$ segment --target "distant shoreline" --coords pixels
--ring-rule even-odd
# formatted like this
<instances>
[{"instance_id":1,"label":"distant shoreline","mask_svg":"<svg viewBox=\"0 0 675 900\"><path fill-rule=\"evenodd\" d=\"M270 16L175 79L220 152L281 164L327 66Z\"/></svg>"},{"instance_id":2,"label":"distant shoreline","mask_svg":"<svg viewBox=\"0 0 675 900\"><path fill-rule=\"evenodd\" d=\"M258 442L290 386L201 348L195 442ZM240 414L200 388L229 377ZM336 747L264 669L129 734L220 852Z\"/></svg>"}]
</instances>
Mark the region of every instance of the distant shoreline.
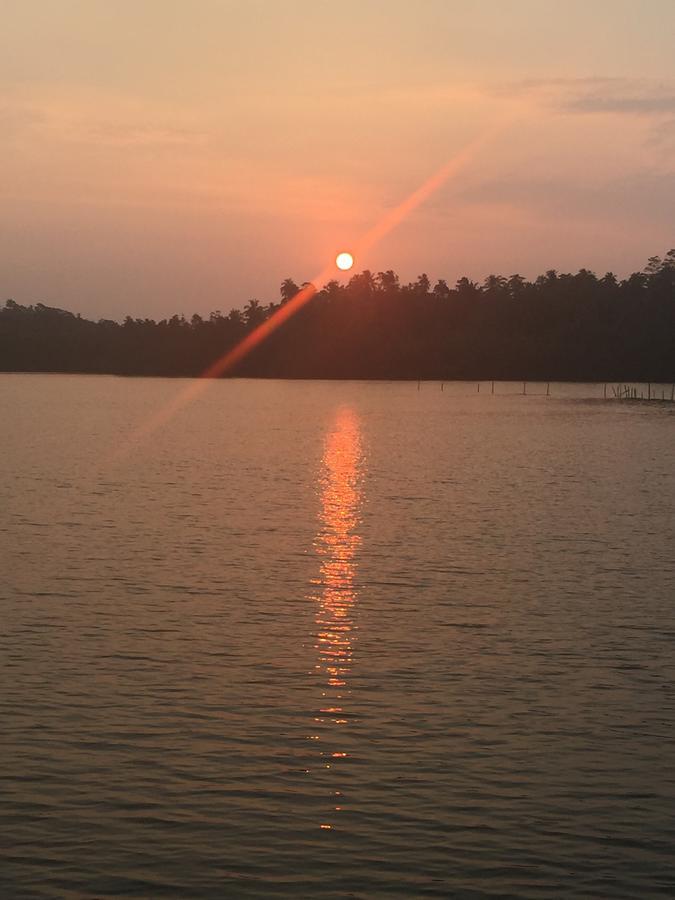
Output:
<instances>
[{"instance_id":1,"label":"distant shoreline","mask_svg":"<svg viewBox=\"0 0 675 900\"><path fill-rule=\"evenodd\" d=\"M0 376L9 375L20 375L138 379L188 380L231 381L268 381L352 383L408 384L441 385L452 385L481 386L481 390L474 393L490 394L490 390L482 390L484 386L515 385L520 386L524 383L529 387L543 386L586 385L602 388L607 385L608 390L619 385L642 387L646 390L649 384L655 390L670 389L675 385L675 381L651 381L639 378L609 379L560 379L520 378L502 379L480 378L424 378L418 379L403 377L397 378L325 377L259 375L248 375L236 374L214 377L197 375L147 374L133 374L108 372L56 371L32 370L0 370ZM538 392L532 396L544 396ZM523 392L511 392L512 395Z\"/></svg>"},{"instance_id":2,"label":"distant shoreline","mask_svg":"<svg viewBox=\"0 0 675 900\"><path fill-rule=\"evenodd\" d=\"M25 307L9 299L0 311L0 371L166 377L245 377L319 380L450 381L516 381L588 383L675 383L675 249L662 258L652 256L646 269L620 281L610 272L601 277L584 268L574 275L549 271L530 282L520 276L488 276L481 285L461 277L452 289L443 279L432 285L426 274L404 286L393 271L355 274L346 285L333 280L320 289L286 279L281 285L279 301L266 304L251 299L243 309L164 319L89 320L68 311L39 303Z\"/></svg>"}]
</instances>

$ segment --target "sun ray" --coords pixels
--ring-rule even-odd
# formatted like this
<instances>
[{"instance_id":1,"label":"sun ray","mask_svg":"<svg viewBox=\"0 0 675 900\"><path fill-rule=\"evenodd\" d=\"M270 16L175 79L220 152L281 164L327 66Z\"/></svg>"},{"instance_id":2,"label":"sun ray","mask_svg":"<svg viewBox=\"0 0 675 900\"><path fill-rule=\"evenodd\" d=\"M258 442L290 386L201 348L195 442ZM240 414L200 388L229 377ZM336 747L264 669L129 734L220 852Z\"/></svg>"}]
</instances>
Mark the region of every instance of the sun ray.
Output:
<instances>
[{"instance_id":1,"label":"sun ray","mask_svg":"<svg viewBox=\"0 0 675 900\"><path fill-rule=\"evenodd\" d=\"M334 274L336 264L340 268L337 259L325 267L292 298L258 326L237 345L225 353L208 367L193 381L131 434L127 441L123 442L112 455L112 460L126 455L129 451L173 418L179 411L192 402L207 388L212 379L221 377L229 372L253 350L312 299L321 285ZM473 161L478 151L504 130L511 118L500 120L464 147L401 202L382 216L356 243L354 255L360 256L373 247L400 224L438 189ZM352 254L339 254L349 256L353 259Z\"/></svg>"}]
</instances>

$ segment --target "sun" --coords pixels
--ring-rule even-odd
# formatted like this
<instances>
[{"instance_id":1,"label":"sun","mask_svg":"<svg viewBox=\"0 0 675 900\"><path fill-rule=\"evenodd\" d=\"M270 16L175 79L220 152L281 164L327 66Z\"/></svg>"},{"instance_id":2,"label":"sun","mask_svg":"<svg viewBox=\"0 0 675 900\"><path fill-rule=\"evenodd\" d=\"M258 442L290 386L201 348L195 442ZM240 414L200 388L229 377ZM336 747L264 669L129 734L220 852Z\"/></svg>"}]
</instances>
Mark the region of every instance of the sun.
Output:
<instances>
[{"instance_id":1,"label":"sun","mask_svg":"<svg viewBox=\"0 0 675 900\"><path fill-rule=\"evenodd\" d=\"M340 252L337 256L335 261L337 266L341 270L346 271L352 268L354 261L353 256L348 252Z\"/></svg>"}]
</instances>

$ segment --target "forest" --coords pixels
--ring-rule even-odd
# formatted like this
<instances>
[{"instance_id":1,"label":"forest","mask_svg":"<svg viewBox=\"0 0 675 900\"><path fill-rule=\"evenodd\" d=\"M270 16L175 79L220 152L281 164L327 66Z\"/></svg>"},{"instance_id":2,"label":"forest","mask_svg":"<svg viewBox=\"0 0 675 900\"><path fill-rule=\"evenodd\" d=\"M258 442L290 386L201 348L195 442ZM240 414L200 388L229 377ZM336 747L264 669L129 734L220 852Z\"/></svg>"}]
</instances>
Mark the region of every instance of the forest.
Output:
<instances>
[{"instance_id":1,"label":"forest","mask_svg":"<svg viewBox=\"0 0 675 900\"><path fill-rule=\"evenodd\" d=\"M550 270L530 282L518 274L508 277L489 275L481 285L463 277L451 288L443 279L433 285L425 274L404 285L393 271L356 273L345 285L331 280L300 309L227 374L252 377L355 379L469 379L675 382L675 249L662 257L651 257L645 269L621 280L610 272L601 277L586 269L567 275ZM298 294L299 286L290 277L281 284L279 299L265 304L252 298L242 309L187 317L177 315L160 321L128 317L122 323L104 319L96 321L39 302L25 307L9 299L0 311L0 372L106 373L119 375L198 376Z\"/></svg>"}]
</instances>

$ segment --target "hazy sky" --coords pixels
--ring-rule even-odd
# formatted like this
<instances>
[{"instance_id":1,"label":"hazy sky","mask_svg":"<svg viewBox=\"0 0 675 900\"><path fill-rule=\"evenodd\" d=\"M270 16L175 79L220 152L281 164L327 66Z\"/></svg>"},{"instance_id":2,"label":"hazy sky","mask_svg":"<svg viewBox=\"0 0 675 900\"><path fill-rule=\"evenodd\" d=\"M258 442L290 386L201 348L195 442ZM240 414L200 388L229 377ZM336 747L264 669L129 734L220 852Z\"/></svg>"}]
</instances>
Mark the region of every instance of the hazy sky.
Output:
<instances>
[{"instance_id":1,"label":"hazy sky","mask_svg":"<svg viewBox=\"0 0 675 900\"><path fill-rule=\"evenodd\" d=\"M492 272L534 275L547 268L613 270L620 275L643 267L648 256L675 245L675 0L192 0L4 0L0 38L0 193L0 270L4 295L25 304L41 300L97 318L203 312L277 298L283 278L309 279L464 148L479 140L463 167L356 264L358 269L396 269L406 281L422 272L451 281L464 274L479 279Z\"/></svg>"}]
</instances>

